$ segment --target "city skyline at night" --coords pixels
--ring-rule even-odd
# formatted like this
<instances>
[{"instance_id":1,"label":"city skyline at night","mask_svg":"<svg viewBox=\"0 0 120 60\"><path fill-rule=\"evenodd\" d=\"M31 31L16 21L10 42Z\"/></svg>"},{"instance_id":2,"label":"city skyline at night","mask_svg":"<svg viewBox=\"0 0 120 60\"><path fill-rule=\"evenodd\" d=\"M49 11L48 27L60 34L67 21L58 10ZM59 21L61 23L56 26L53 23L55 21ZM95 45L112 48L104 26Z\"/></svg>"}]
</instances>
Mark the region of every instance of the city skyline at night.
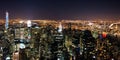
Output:
<instances>
[{"instance_id":1,"label":"city skyline at night","mask_svg":"<svg viewBox=\"0 0 120 60\"><path fill-rule=\"evenodd\" d=\"M0 0L0 60L120 60L120 5L120 1L114 0Z\"/></svg>"}]
</instances>

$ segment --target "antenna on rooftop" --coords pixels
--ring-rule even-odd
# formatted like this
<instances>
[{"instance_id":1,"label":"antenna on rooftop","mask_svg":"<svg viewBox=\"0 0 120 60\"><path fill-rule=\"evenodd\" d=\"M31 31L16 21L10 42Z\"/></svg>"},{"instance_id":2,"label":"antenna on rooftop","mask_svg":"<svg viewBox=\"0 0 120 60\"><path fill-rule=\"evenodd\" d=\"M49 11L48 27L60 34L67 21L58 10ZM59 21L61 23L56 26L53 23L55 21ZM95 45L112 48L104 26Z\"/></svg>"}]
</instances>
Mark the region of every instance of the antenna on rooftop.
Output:
<instances>
[{"instance_id":1,"label":"antenna on rooftop","mask_svg":"<svg viewBox=\"0 0 120 60\"><path fill-rule=\"evenodd\" d=\"M6 12L6 16L5 27L6 31L9 27L9 14L10 13Z\"/></svg>"}]
</instances>

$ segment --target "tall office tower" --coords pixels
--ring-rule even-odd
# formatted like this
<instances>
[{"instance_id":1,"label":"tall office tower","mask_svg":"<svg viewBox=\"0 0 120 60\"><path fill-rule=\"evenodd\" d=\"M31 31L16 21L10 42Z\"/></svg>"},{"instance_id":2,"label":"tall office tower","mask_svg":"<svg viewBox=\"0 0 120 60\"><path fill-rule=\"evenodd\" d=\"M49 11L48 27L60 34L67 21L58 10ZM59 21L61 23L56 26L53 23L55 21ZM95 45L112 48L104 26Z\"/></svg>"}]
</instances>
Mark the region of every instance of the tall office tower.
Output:
<instances>
[{"instance_id":1,"label":"tall office tower","mask_svg":"<svg viewBox=\"0 0 120 60\"><path fill-rule=\"evenodd\" d=\"M5 27L6 31L9 27L9 14L10 13L6 12L6 18Z\"/></svg>"},{"instance_id":2,"label":"tall office tower","mask_svg":"<svg viewBox=\"0 0 120 60\"><path fill-rule=\"evenodd\" d=\"M58 32L62 32L62 25L60 21L59 26Z\"/></svg>"}]
</instances>

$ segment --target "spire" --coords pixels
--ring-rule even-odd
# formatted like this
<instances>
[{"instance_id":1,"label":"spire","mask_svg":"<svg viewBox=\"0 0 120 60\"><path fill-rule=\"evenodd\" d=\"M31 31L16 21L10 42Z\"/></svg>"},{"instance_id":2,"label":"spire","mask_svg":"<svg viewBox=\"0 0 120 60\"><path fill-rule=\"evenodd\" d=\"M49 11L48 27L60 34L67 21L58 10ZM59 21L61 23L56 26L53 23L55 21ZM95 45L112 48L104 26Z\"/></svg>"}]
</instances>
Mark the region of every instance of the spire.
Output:
<instances>
[{"instance_id":1,"label":"spire","mask_svg":"<svg viewBox=\"0 0 120 60\"><path fill-rule=\"evenodd\" d=\"M6 12L6 18L5 29L8 29L9 27L9 14L10 13Z\"/></svg>"}]
</instances>

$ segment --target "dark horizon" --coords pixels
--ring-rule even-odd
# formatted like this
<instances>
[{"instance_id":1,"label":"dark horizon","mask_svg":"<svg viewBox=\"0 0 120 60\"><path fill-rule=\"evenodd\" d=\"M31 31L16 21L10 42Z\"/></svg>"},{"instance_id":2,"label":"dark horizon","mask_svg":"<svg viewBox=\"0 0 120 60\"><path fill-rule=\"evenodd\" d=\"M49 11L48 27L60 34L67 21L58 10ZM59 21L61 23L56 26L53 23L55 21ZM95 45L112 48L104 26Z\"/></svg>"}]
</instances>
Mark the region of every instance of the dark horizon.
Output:
<instances>
[{"instance_id":1,"label":"dark horizon","mask_svg":"<svg viewBox=\"0 0 120 60\"><path fill-rule=\"evenodd\" d=\"M69 20L76 19L74 20L78 19L82 20L86 19L90 20L89 19L101 18L99 19L120 19L120 3L119 3L120 1L114 0L90 0L92 1L88 0L75 0L77 1L71 0L70 1L64 0L50 0L52 1L46 0L1 0L0 3L0 19L4 19L5 17L5 12L8 11L9 13L9 17L12 19L20 18L23 19L43 19L58 20L67 19Z\"/></svg>"}]
</instances>

